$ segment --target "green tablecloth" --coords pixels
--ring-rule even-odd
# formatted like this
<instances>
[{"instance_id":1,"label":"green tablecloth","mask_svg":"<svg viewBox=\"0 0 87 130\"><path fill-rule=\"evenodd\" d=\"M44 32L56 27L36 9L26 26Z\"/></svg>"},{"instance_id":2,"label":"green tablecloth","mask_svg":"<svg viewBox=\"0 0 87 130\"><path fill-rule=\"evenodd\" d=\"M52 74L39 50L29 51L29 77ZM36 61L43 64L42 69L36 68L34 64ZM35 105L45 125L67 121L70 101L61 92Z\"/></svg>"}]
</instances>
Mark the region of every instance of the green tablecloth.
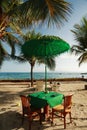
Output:
<instances>
[{"instance_id":1,"label":"green tablecloth","mask_svg":"<svg viewBox=\"0 0 87 130\"><path fill-rule=\"evenodd\" d=\"M49 105L51 108L62 103L63 99L63 96L65 95L56 92L52 92L52 91L48 93L44 92L36 92L32 94L27 95L30 97L31 97L31 105L34 107L39 108L46 107L44 106Z\"/></svg>"}]
</instances>

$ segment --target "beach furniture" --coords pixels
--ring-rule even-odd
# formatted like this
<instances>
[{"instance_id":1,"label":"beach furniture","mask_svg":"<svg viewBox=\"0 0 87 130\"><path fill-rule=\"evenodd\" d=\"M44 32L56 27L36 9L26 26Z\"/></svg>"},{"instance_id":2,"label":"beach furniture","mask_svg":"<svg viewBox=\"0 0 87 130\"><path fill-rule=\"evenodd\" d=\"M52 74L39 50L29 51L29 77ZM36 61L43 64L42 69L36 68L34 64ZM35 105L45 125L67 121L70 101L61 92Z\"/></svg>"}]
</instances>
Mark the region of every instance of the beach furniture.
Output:
<instances>
[{"instance_id":1,"label":"beach furniture","mask_svg":"<svg viewBox=\"0 0 87 130\"><path fill-rule=\"evenodd\" d=\"M72 95L67 95L69 96L64 96L64 100L63 104L59 105L56 106L52 108L52 124L54 120L54 115L59 117L59 114L58 116L57 113L58 111L58 115L60 112L62 118L64 118L64 129L66 129L66 115L69 114L70 120L71 123L71 111L72 99Z\"/></svg>"},{"instance_id":2,"label":"beach furniture","mask_svg":"<svg viewBox=\"0 0 87 130\"><path fill-rule=\"evenodd\" d=\"M23 95L20 95L22 104L22 112L23 116L22 117L22 125L24 121L24 116L27 115L29 120L29 130L31 130L31 124L33 119L38 115L39 115L40 119L40 125L41 123L41 109L40 108L38 109L33 108L30 103L30 101L31 99Z\"/></svg>"},{"instance_id":3,"label":"beach furniture","mask_svg":"<svg viewBox=\"0 0 87 130\"><path fill-rule=\"evenodd\" d=\"M36 86L35 91L45 91L45 82L43 81L36 81ZM48 82L47 85L47 90L50 91L52 90L52 88L50 84Z\"/></svg>"},{"instance_id":4,"label":"beach furniture","mask_svg":"<svg viewBox=\"0 0 87 130\"><path fill-rule=\"evenodd\" d=\"M53 82L51 83L52 91L54 91L58 92L60 89L60 83L58 82Z\"/></svg>"},{"instance_id":5,"label":"beach furniture","mask_svg":"<svg viewBox=\"0 0 87 130\"><path fill-rule=\"evenodd\" d=\"M63 96L65 95L55 92L51 91L47 92L41 91L40 92L36 92L28 95L29 98L30 96L31 100L30 102L33 107L38 108L43 108L44 110L44 114L47 119L50 115L49 112L49 108L51 108L62 103L63 99Z\"/></svg>"},{"instance_id":6,"label":"beach furniture","mask_svg":"<svg viewBox=\"0 0 87 130\"><path fill-rule=\"evenodd\" d=\"M42 81L36 81L36 86L35 90L38 91L45 91L45 89L44 82Z\"/></svg>"}]
</instances>

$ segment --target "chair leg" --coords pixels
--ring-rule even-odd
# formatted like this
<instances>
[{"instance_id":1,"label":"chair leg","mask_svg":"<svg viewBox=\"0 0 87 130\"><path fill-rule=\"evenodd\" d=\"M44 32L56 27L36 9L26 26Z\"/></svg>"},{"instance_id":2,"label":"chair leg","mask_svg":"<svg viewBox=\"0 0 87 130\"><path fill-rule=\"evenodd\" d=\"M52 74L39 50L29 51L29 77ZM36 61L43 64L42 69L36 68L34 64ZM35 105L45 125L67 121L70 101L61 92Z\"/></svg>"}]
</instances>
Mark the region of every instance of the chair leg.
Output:
<instances>
[{"instance_id":1,"label":"chair leg","mask_svg":"<svg viewBox=\"0 0 87 130\"><path fill-rule=\"evenodd\" d=\"M30 119L29 121L29 130L31 130L31 125L32 121Z\"/></svg>"},{"instance_id":2,"label":"chair leg","mask_svg":"<svg viewBox=\"0 0 87 130\"><path fill-rule=\"evenodd\" d=\"M72 123L71 112L69 113L70 119L70 123Z\"/></svg>"},{"instance_id":3,"label":"chair leg","mask_svg":"<svg viewBox=\"0 0 87 130\"><path fill-rule=\"evenodd\" d=\"M31 130L32 118L32 116L29 116L29 130Z\"/></svg>"},{"instance_id":4,"label":"chair leg","mask_svg":"<svg viewBox=\"0 0 87 130\"><path fill-rule=\"evenodd\" d=\"M53 120L54 116L53 118L54 114L54 111L52 109L52 122L51 122L53 125Z\"/></svg>"},{"instance_id":5,"label":"chair leg","mask_svg":"<svg viewBox=\"0 0 87 130\"><path fill-rule=\"evenodd\" d=\"M24 122L24 114L23 112L22 119L22 126Z\"/></svg>"},{"instance_id":6,"label":"chair leg","mask_svg":"<svg viewBox=\"0 0 87 130\"><path fill-rule=\"evenodd\" d=\"M40 124L42 124L42 119L41 110L39 114L40 120Z\"/></svg>"},{"instance_id":7,"label":"chair leg","mask_svg":"<svg viewBox=\"0 0 87 130\"><path fill-rule=\"evenodd\" d=\"M47 119L49 116L49 105L46 105L44 108L44 112L46 116Z\"/></svg>"},{"instance_id":8,"label":"chair leg","mask_svg":"<svg viewBox=\"0 0 87 130\"><path fill-rule=\"evenodd\" d=\"M66 114L64 114L64 129L66 129Z\"/></svg>"}]
</instances>

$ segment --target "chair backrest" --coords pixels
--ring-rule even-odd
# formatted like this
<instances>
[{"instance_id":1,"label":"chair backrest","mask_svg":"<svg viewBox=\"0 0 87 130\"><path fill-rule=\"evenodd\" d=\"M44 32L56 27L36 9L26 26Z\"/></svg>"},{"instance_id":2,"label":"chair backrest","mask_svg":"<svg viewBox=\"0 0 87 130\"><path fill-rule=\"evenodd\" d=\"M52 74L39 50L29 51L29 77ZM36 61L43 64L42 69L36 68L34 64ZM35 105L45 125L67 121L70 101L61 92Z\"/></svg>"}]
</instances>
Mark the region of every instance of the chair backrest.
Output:
<instances>
[{"instance_id":1,"label":"chair backrest","mask_svg":"<svg viewBox=\"0 0 87 130\"><path fill-rule=\"evenodd\" d=\"M71 109L72 101L72 95L66 95L68 96L64 96L64 109Z\"/></svg>"},{"instance_id":2,"label":"chair backrest","mask_svg":"<svg viewBox=\"0 0 87 130\"><path fill-rule=\"evenodd\" d=\"M44 82L42 81L36 81L36 87L37 91L44 91L45 89Z\"/></svg>"},{"instance_id":3,"label":"chair backrest","mask_svg":"<svg viewBox=\"0 0 87 130\"><path fill-rule=\"evenodd\" d=\"M20 95L22 104L23 111L25 109L27 109L28 113L30 110L30 104L31 106L30 102L30 98L28 98L25 96L24 95Z\"/></svg>"}]
</instances>

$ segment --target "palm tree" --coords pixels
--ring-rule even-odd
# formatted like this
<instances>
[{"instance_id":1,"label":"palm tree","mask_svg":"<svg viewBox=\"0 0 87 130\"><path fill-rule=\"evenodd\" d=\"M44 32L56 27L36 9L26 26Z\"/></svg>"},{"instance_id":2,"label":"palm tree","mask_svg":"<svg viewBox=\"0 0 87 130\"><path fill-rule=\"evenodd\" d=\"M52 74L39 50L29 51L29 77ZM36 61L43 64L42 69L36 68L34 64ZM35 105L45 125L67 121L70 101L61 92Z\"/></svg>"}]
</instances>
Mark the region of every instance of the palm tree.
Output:
<instances>
[{"instance_id":1,"label":"palm tree","mask_svg":"<svg viewBox=\"0 0 87 130\"><path fill-rule=\"evenodd\" d=\"M44 22L48 24L48 26L52 24L53 25L55 24L60 26L64 19L66 22L68 18L67 17L71 12L71 7L70 3L69 3L64 0L32 0L0 0L0 38L1 38L8 33L6 28L9 27L15 29L16 33L22 34L19 27L23 27L22 28L26 26L28 27L28 26L38 22L38 23L42 23Z\"/></svg>"},{"instance_id":2,"label":"palm tree","mask_svg":"<svg viewBox=\"0 0 87 130\"><path fill-rule=\"evenodd\" d=\"M40 23L47 23L48 26L52 24L52 25L56 24L57 25L61 25L61 24L64 20L67 21L68 17L67 17L71 12L71 5L67 2L64 0L26 0L0 0L0 38L2 41L4 37L12 37L9 35L13 35L14 33L22 35L24 34L21 31L22 28L23 30L23 27L29 27L29 25ZM11 50L14 51L14 49ZM1 50L1 45L0 48ZM20 28L21 26L21 30ZM11 44L10 45L11 47Z\"/></svg>"},{"instance_id":3,"label":"palm tree","mask_svg":"<svg viewBox=\"0 0 87 130\"><path fill-rule=\"evenodd\" d=\"M11 19L11 10L15 9L13 8L19 5L21 0L0 0L0 39L2 39L5 35L9 33L9 31L7 31L7 27L9 27L13 24L14 25ZM16 26L15 27L16 29Z\"/></svg>"},{"instance_id":4,"label":"palm tree","mask_svg":"<svg viewBox=\"0 0 87 130\"><path fill-rule=\"evenodd\" d=\"M13 56L12 55L12 59L18 60L19 62L23 63L24 62L28 62L30 64L31 68L30 74L31 76L31 86L33 86L33 69L36 63L40 64L44 64L45 63L50 70L53 70L55 67L55 58L54 57L48 58L45 60L42 58L38 58L34 56L35 57L28 57L30 56L26 57L26 55L22 52L24 51L20 50L20 55L16 56L17 55ZM39 33L37 33L33 30L32 32L27 32L26 34L22 35L23 42L25 42L30 39L30 40L33 39L38 39L43 36ZM21 44L20 49L22 46Z\"/></svg>"},{"instance_id":5,"label":"palm tree","mask_svg":"<svg viewBox=\"0 0 87 130\"><path fill-rule=\"evenodd\" d=\"M55 61L54 57L46 58L46 60L45 60L42 58L38 59L37 57L26 57L23 53L22 58L24 58L24 63L25 61L29 62L29 63L31 67L30 76L31 74L31 86L33 86L33 69L35 65L36 61L38 64L46 64L49 69L52 70L55 68ZM20 58L21 58L21 57L20 56Z\"/></svg>"},{"instance_id":6,"label":"palm tree","mask_svg":"<svg viewBox=\"0 0 87 130\"><path fill-rule=\"evenodd\" d=\"M16 42L18 45L19 41L15 34L20 32L21 35L21 33L20 28L14 23L10 21L10 13L13 8L14 8L14 4L16 6L21 1L19 0L13 0L15 1L9 0L0 0L0 68L4 60L5 59L9 57L9 59L11 55L12 57L15 53L15 46ZM7 47L3 47L6 45L3 44L4 42L9 45L10 49L11 47L11 52L9 53L6 48Z\"/></svg>"},{"instance_id":7,"label":"palm tree","mask_svg":"<svg viewBox=\"0 0 87 130\"><path fill-rule=\"evenodd\" d=\"M44 23L48 25L48 26L56 24L58 26L60 26L63 21L67 21L69 14L70 16L71 10L71 5L70 3L65 1L66 0L26 0L28 1L24 1L21 5L14 8L12 13L13 13L12 17L15 17L16 14L17 19L12 19L16 22L17 22L20 27L28 26L35 23L37 24L37 22L40 23Z\"/></svg>"},{"instance_id":8,"label":"palm tree","mask_svg":"<svg viewBox=\"0 0 87 130\"><path fill-rule=\"evenodd\" d=\"M39 59L36 57L26 57L23 53L22 58L23 58L27 61L28 61L31 67L31 72L30 70L31 74L30 72L31 78L31 86L33 86L33 69L35 65L36 61L38 64L46 64L49 69L52 70L55 68L55 61L54 57L47 58L44 60L43 58L39 58Z\"/></svg>"},{"instance_id":9,"label":"palm tree","mask_svg":"<svg viewBox=\"0 0 87 130\"><path fill-rule=\"evenodd\" d=\"M74 25L74 30L71 30L73 33L75 37L75 39L78 43L78 45L73 45L71 49L72 52L75 52L76 55L80 54L80 57L78 58L79 62L79 65L84 62L87 61L87 18L85 17L83 17L81 23L82 24L78 24Z\"/></svg>"},{"instance_id":10,"label":"palm tree","mask_svg":"<svg viewBox=\"0 0 87 130\"><path fill-rule=\"evenodd\" d=\"M18 26L23 28L23 27L31 25L38 22L39 23L43 23L43 22L47 23L48 26L52 24L52 25L56 24L57 25L61 25L61 23L65 20L66 22L68 18L67 17L71 12L71 7L70 3L69 3L64 0L0 0L0 38L2 38L7 32L5 30L7 26L12 26L10 25L11 23L13 27L14 25L16 29L17 29L15 25L16 22ZM22 33L19 30L18 28L18 33Z\"/></svg>"},{"instance_id":11,"label":"palm tree","mask_svg":"<svg viewBox=\"0 0 87 130\"><path fill-rule=\"evenodd\" d=\"M37 59L36 57L26 57L23 53L21 49L22 57L27 61L28 61L31 67L31 72L30 70L31 74L31 86L33 86L33 70L35 63ZM32 39L36 38L37 39L41 37L41 34L39 33L36 34L34 30L32 32L28 32L24 35L22 35L23 38L25 42L30 39Z\"/></svg>"}]
</instances>

